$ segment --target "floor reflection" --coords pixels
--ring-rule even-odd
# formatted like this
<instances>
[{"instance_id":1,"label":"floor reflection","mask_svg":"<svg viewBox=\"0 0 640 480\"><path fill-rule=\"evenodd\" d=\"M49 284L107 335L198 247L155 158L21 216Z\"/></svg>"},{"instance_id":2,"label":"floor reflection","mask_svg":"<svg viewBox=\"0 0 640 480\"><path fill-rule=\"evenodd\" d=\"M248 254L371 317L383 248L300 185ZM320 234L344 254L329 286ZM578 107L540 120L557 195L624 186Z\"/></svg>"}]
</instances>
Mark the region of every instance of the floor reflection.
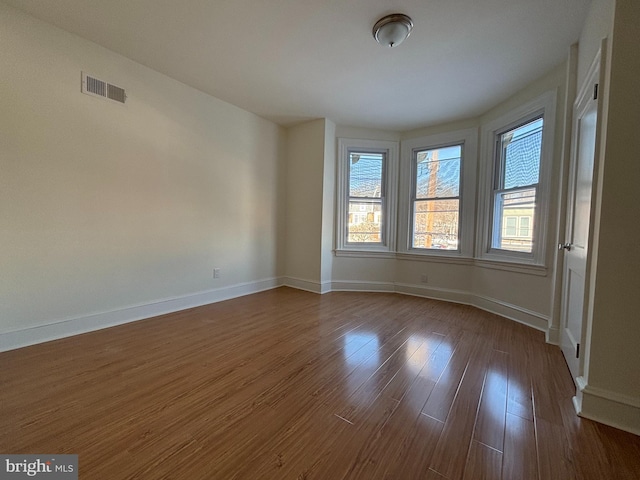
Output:
<instances>
[{"instance_id":1,"label":"floor reflection","mask_svg":"<svg viewBox=\"0 0 640 480\"><path fill-rule=\"evenodd\" d=\"M375 333L367 332L359 332L355 333L347 333L344 338L344 356L348 365L355 366L362 364L366 366L376 366L380 363L379 341L378 337Z\"/></svg>"},{"instance_id":2,"label":"floor reflection","mask_svg":"<svg viewBox=\"0 0 640 480\"><path fill-rule=\"evenodd\" d=\"M442 376L447 376L446 366L449 362L453 354L454 348L450 343L444 341L439 344L425 365L423 369L419 372L419 376L425 378L436 381Z\"/></svg>"},{"instance_id":3,"label":"floor reflection","mask_svg":"<svg viewBox=\"0 0 640 480\"><path fill-rule=\"evenodd\" d=\"M405 354L407 360L406 364L410 372L417 373L420 371L427 361L428 357L435 347L431 345L428 338L417 335L412 335L408 340L406 344Z\"/></svg>"},{"instance_id":4,"label":"floor reflection","mask_svg":"<svg viewBox=\"0 0 640 480\"><path fill-rule=\"evenodd\" d=\"M496 423L504 422L506 407L507 383L507 376L500 372L490 368L487 372L484 387L483 397L485 402L484 409L493 419ZM517 384L511 384L517 396L521 394Z\"/></svg>"},{"instance_id":5,"label":"floor reflection","mask_svg":"<svg viewBox=\"0 0 640 480\"><path fill-rule=\"evenodd\" d=\"M344 354L348 370L347 381L345 387L347 395L352 403L358 403L366 395L360 387L380 365L380 342L378 337L375 333L369 332L358 332L356 333L350 333L345 336Z\"/></svg>"},{"instance_id":6,"label":"floor reflection","mask_svg":"<svg viewBox=\"0 0 640 480\"><path fill-rule=\"evenodd\" d=\"M443 341L444 336L432 333L428 336L412 335L407 342L405 354L407 358L407 372L411 386L406 392L403 401L405 407L417 413L421 411L437 381L447 375L445 370L454 350L451 344Z\"/></svg>"}]
</instances>

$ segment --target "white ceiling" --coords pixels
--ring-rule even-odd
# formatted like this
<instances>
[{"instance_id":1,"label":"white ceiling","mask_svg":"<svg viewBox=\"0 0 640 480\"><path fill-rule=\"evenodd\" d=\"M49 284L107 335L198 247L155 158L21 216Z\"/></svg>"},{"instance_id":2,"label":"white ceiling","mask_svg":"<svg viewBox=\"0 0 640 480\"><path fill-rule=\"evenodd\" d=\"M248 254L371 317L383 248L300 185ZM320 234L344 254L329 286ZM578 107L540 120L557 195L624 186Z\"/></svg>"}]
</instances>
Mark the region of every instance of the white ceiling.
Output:
<instances>
[{"instance_id":1,"label":"white ceiling","mask_svg":"<svg viewBox=\"0 0 640 480\"><path fill-rule=\"evenodd\" d=\"M578 39L590 0L5 0L5 2L223 100L284 125L312 118L327 117L339 124L400 131L479 115L565 60L570 45ZM371 27L381 17L394 11L412 16L415 26L409 39L394 49L383 48L372 39Z\"/></svg>"}]
</instances>

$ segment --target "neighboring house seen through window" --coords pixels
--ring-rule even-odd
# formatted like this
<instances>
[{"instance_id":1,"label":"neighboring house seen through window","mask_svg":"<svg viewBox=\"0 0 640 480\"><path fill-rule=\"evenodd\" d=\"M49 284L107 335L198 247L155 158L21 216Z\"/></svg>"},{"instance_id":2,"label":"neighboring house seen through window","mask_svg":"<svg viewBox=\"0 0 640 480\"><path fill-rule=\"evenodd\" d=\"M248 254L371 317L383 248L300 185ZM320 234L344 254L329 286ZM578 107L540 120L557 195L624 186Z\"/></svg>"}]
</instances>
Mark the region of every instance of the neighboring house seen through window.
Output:
<instances>
[{"instance_id":1,"label":"neighboring house seen through window","mask_svg":"<svg viewBox=\"0 0 640 480\"><path fill-rule=\"evenodd\" d=\"M386 152L367 153L369 152L349 151L348 167L349 171L349 198L347 243L364 243L383 244L384 232L383 228L385 196L384 191L385 187L384 183L386 166Z\"/></svg>"},{"instance_id":2,"label":"neighboring house seen through window","mask_svg":"<svg viewBox=\"0 0 640 480\"><path fill-rule=\"evenodd\" d=\"M539 181L542 143L543 118L537 118L516 128L511 129L497 135L496 154L496 170L493 199L493 211L491 248L496 249L531 253L533 248L533 230L528 223L531 218L535 224L536 199Z\"/></svg>"},{"instance_id":3,"label":"neighboring house seen through window","mask_svg":"<svg viewBox=\"0 0 640 480\"><path fill-rule=\"evenodd\" d=\"M339 152L339 171L337 186L336 252L345 254L363 252L371 254L391 252L395 251L397 184L398 143L389 141L356 140L340 138L338 142Z\"/></svg>"},{"instance_id":4,"label":"neighboring house seen through window","mask_svg":"<svg viewBox=\"0 0 640 480\"><path fill-rule=\"evenodd\" d=\"M544 267L547 224L549 216L549 201L555 125L555 92L548 92L524 105L509 112L483 126L484 149L480 182L480 197L482 201L479 206L476 256L484 260L527 264L539 267Z\"/></svg>"}]
</instances>

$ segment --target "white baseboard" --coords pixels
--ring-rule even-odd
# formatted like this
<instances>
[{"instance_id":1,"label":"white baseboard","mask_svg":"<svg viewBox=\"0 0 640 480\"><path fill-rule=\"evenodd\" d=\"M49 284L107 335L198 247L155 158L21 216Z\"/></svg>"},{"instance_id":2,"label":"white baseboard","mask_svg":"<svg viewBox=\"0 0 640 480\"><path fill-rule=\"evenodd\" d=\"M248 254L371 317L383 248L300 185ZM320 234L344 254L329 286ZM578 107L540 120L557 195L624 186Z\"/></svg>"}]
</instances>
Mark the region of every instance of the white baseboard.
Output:
<instances>
[{"instance_id":1,"label":"white baseboard","mask_svg":"<svg viewBox=\"0 0 640 480\"><path fill-rule=\"evenodd\" d=\"M435 287L430 287L419 284L410 284L396 283L396 292L402 294L432 299L439 300L468 305L472 305L472 295L465 291L454 289L447 289Z\"/></svg>"},{"instance_id":2,"label":"white baseboard","mask_svg":"<svg viewBox=\"0 0 640 480\"><path fill-rule=\"evenodd\" d=\"M327 293L331 291L331 282L320 282L312 280L304 279L293 277L283 277L282 281L282 285L301 290L308 291L313 293L322 294Z\"/></svg>"},{"instance_id":3,"label":"white baseboard","mask_svg":"<svg viewBox=\"0 0 640 480\"><path fill-rule=\"evenodd\" d=\"M474 299L473 305L484 310L507 318L514 321L531 327L546 333L548 328L549 320L547 316L541 314L516 305L501 301L493 298L480 295L473 295Z\"/></svg>"},{"instance_id":4,"label":"white baseboard","mask_svg":"<svg viewBox=\"0 0 640 480\"><path fill-rule=\"evenodd\" d=\"M402 284L396 284L397 292L401 293L474 306L488 312L493 313L542 331L546 332L548 323L548 318L540 314L506 302L488 297L459 290L428 287L420 285Z\"/></svg>"},{"instance_id":5,"label":"white baseboard","mask_svg":"<svg viewBox=\"0 0 640 480\"><path fill-rule=\"evenodd\" d=\"M632 433L636 435L640 435L640 398L628 396L597 387L594 387L588 384L584 377L577 377L576 381L578 388L577 394L574 398L574 406L578 415L582 417Z\"/></svg>"},{"instance_id":6,"label":"white baseboard","mask_svg":"<svg viewBox=\"0 0 640 480\"><path fill-rule=\"evenodd\" d=\"M552 344L558 346L560 345L560 331L558 327L556 326L552 326L547 329L546 334L546 342L550 344Z\"/></svg>"},{"instance_id":7,"label":"white baseboard","mask_svg":"<svg viewBox=\"0 0 640 480\"><path fill-rule=\"evenodd\" d=\"M242 283L188 295L164 299L146 304L141 304L110 311L91 314L84 316L62 320L57 322L4 333L0 334L0 352L14 349L102 329L143 319L200 306L276 288L282 285L282 278L269 278L252 282Z\"/></svg>"},{"instance_id":8,"label":"white baseboard","mask_svg":"<svg viewBox=\"0 0 640 480\"><path fill-rule=\"evenodd\" d=\"M339 280L331 282L331 290L338 291L392 292L474 306L481 309L507 318L545 332L547 331L549 321L548 317L521 307L488 297L474 294L460 290L431 287L419 284L407 284L387 282L372 282ZM298 289L295 285L285 282L288 285ZM307 288L302 289L313 291Z\"/></svg>"},{"instance_id":9,"label":"white baseboard","mask_svg":"<svg viewBox=\"0 0 640 480\"><path fill-rule=\"evenodd\" d=\"M394 282L367 282L343 280L341 281L333 281L331 284L331 291L343 291L366 292L389 292L393 293L396 291Z\"/></svg>"}]
</instances>

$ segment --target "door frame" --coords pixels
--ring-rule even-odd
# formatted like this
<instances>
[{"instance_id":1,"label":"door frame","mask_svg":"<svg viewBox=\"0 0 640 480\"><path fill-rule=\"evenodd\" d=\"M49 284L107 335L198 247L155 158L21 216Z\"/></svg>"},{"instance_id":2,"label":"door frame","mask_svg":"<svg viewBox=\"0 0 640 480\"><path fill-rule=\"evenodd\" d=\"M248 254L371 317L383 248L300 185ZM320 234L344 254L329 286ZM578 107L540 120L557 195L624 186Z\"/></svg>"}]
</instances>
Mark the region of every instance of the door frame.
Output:
<instances>
[{"instance_id":1,"label":"door frame","mask_svg":"<svg viewBox=\"0 0 640 480\"><path fill-rule=\"evenodd\" d=\"M572 123L569 173L567 179L567 186L564 196L565 209L564 213L565 227L560 239L562 244L571 238L573 225L569 218L569 214L573 211L573 197L575 186L573 180L576 166L578 139L577 134L578 108L587 96L593 96L593 84L598 84L596 133L593 164L592 185L587 243L588 247L585 263L585 279L580 349L577 376L573 379L579 393L587 383L586 379L588 372L593 311L593 292L595 272L594 253L597 249L597 233L599 229L601 180L601 175L600 171L603 133L603 116L605 100L605 83L607 64L607 38L604 38L598 51L592 62L585 78L577 93L572 106ZM560 297L560 309L558 322L560 347L562 344L563 317L565 308L565 262L564 255L560 255L562 261L557 264L561 274Z\"/></svg>"}]
</instances>

